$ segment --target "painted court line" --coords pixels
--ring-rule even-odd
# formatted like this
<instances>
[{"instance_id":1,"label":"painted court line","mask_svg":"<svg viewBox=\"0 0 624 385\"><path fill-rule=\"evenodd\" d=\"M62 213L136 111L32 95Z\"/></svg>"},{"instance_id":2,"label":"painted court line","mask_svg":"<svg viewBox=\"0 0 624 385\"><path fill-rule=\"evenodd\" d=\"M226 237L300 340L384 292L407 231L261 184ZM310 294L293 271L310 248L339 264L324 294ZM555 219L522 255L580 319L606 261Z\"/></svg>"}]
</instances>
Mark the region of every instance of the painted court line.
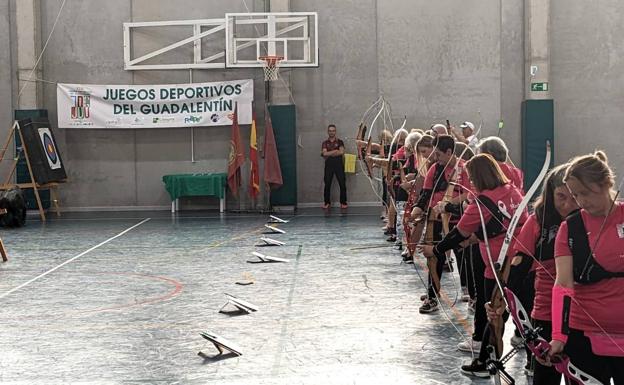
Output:
<instances>
[{"instance_id":1,"label":"painted court line","mask_svg":"<svg viewBox=\"0 0 624 385\"><path fill-rule=\"evenodd\" d=\"M69 259L53 268L26 282L0 295L0 299L1 299L24 287L49 274L57 270L63 266L75 260L100 247L123 235L137 227L145 223L152 218L147 218L142 221L134 225L114 236Z\"/></svg>"}]
</instances>

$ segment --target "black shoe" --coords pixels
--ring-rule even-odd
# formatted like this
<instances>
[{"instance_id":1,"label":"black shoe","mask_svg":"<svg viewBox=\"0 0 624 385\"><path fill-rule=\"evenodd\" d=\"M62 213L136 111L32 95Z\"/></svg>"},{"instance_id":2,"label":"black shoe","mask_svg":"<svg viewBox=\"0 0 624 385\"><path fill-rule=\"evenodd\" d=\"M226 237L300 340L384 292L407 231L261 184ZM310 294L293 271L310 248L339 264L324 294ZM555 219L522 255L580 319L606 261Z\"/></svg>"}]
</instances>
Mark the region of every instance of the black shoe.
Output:
<instances>
[{"instance_id":1,"label":"black shoe","mask_svg":"<svg viewBox=\"0 0 624 385\"><path fill-rule=\"evenodd\" d=\"M405 262L407 264L413 264L414 262L413 257L408 254L407 254L402 257L403 262Z\"/></svg>"},{"instance_id":2,"label":"black shoe","mask_svg":"<svg viewBox=\"0 0 624 385\"><path fill-rule=\"evenodd\" d=\"M477 377L484 378L490 377L490 374L485 363L481 363L478 359L474 359L470 364L461 366L461 372L464 374Z\"/></svg>"},{"instance_id":3,"label":"black shoe","mask_svg":"<svg viewBox=\"0 0 624 385\"><path fill-rule=\"evenodd\" d=\"M428 301L427 299L419 309L419 313L424 314L426 314L434 312L438 310L438 304L436 300L430 299Z\"/></svg>"},{"instance_id":4,"label":"black shoe","mask_svg":"<svg viewBox=\"0 0 624 385\"><path fill-rule=\"evenodd\" d=\"M396 236L392 235L388 238L387 237L387 241L390 242L396 242L397 239Z\"/></svg>"},{"instance_id":5,"label":"black shoe","mask_svg":"<svg viewBox=\"0 0 624 385\"><path fill-rule=\"evenodd\" d=\"M424 294L420 296L420 300L422 301L425 301L428 297L428 295L426 294Z\"/></svg>"},{"instance_id":6,"label":"black shoe","mask_svg":"<svg viewBox=\"0 0 624 385\"><path fill-rule=\"evenodd\" d=\"M396 234L396 229L394 228L388 228L384 231L384 235L392 235Z\"/></svg>"}]
</instances>

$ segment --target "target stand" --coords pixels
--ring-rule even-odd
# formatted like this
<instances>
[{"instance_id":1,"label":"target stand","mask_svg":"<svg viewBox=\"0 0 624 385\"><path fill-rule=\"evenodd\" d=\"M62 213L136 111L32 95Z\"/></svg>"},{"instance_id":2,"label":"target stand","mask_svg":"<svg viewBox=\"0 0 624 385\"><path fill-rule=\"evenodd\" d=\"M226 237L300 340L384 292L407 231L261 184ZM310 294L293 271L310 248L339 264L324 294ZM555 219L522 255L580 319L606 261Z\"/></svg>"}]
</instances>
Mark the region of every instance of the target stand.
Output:
<instances>
[{"instance_id":1,"label":"target stand","mask_svg":"<svg viewBox=\"0 0 624 385\"><path fill-rule=\"evenodd\" d=\"M280 262L283 263L287 263L291 260L283 258L275 257L274 257L262 254L254 251L252 255L258 259L256 260L247 260L247 263L276 263Z\"/></svg>"},{"instance_id":2,"label":"target stand","mask_svg":"<svg viewBox=\"0 0 624 385\"><path fill-rule=\"evenodd\" d=\"M283 230L271 225L265 224L264 227L270 231L266 231L262 234L285 234L287 233Z\"/></svg>"},{"instance_id":3,"label":"target stand","mask_svg":"<svg viewBox=\"0 0 624 385\"><path fill-rule=\"evenodd\" d=\"M219 311L219 313L223 313L225 314L230 313L223 310L229 305L231 305L237 308L241 312L247 313L247 314L258 311L258 307L251 303L238 298L228 293L224 293L227 301L222 307Z\"/></svg>"},{"instance_id":4,"label":"target stand","mask_svg":"<svg viewBox=\"0 0 624 385\"><path fill-rule=\"evenodd\" d=\"M258 244L254 245L257 247L261 247L278 246L284 246L285 244L286 243L270 238L266 237L262 237L259 239L265 243Z\"/></svg>"},{"instance_id":5,"label":"target stand","mask_svg":"<svg viewBox=\"0 0 624 385\"><path fill-rule=\"evenodd\" d=\"M226 339L215 334L210 332L201 332L200 334L202 338L213 344L220 354L217 355L223 355L225 351L229 352L236 356L242 356L241 349L231 342ZM197 354L201 356L208 357L200 350Z\"/></svg>"},{"instance_id":6,"label":"target stand","mask_svg":"<svg viewBox=\"0 0 624 385\"><path fill-rule=\"evenodd\" d=\"M268 219L267 223L287 223L290 221L286 220L285 220L273 215L270 215L269 220Z\"/></svg>"},{"instance_id":7,"label":"target stand","mask_svg":"<svg viewBox=\"0 0 624 385\"><path fill-rule=\"evenodd\" d=\"M12 160L12 165L9 170L8 174L0 186L0 190L8 190L17 186L22 189L33 189L34 194L41 221L46 222L46 216L42 204L39 191L49 189L51 201L57 215L60 216L59 200L56 190L61 182L66 182L66 176L57 181L50 180L40 183L36 178L33 166L35 161L40 169L46 167L50 168L51 172L57 173L62 167L61 159L58 153L56 144L49 129L49 124L45 127L40 127L37 134L38 138L26 138L18 121L15 121L9 131L7 139L4 146L0 152L0 162L4 160L8 149L15 136L20 139L21 147L16 148L16 155ZM12 183L17 167L19 160L23 155L29 172L30 182L24 183ZM34 140L40 140L41 148L33 149L28 146ZM40 159L37 163L34 158L36 153ZM63 170L61 175L65 175Z\"/></svg>"}]
</instances>

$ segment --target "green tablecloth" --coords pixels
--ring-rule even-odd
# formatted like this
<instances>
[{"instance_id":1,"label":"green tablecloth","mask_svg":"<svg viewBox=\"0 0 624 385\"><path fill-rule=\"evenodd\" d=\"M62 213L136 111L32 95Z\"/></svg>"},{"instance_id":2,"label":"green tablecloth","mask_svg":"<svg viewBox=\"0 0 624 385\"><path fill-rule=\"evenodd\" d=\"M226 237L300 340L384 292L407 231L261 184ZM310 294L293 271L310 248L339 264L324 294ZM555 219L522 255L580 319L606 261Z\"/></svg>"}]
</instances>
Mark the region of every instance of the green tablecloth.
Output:
<instances>
[{"instance_id":1,"label":"green tablecloth","mask_svg":"<svg viewBox=\"0 0 624 385\"><path fill-rule=\"evenodd\" d=\"M172 201L183 196L215 196L220 199L224 199L224 189L227 179L227 173L209 173L207 174L187 174L165 175L162 179L165 184L166 189L170 195Z\"/></svg>"}]
</instances>

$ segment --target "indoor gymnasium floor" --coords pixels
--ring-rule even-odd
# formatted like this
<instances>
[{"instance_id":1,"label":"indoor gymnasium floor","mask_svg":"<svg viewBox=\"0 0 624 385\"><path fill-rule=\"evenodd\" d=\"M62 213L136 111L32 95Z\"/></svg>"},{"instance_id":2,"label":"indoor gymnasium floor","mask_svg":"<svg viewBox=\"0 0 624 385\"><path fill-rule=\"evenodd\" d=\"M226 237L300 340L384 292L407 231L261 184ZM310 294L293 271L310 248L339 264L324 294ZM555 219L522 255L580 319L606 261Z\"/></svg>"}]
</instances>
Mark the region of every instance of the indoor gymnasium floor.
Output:
<instances>
[{"instance_id":1,"label":"indoor gymnasium floor","mask_svg":"<svg viewBox=\"0 0 624 385\"><path fill-rule=\"evenodd\" d=\"M1 233L11 260L0 265L0 384L289 384L452 384L489 383L460 375L459 366L471 357L455 349L471 323L464 302L450 307L457 293L448 275L443 281L447 295L443 311L432 315L419 315L419 297L425 290L413 265L400 264L399 252L391 250L382 235L378 209L350 208L345 216L336 208L326 215L320 209L300 211L296 216L283 216L291 222L278 226L288 233L267 236L287 243L282 247L255 248L269 215L199 212L172 214L161 212L67 214L43 224L31 218L23 229L3 229ZM211 331L237 344L244 355L213 357L217 350L198 334L203 331ZM259 311L247 315L219 314L219 310L225 303L226 292L259 306ZM246 264L253 250L292 260L288 263ZM521 369L525 360L520 353L509 364L518 384L528 383ZM508 322L506 345L512 328ZM422 266L416 265L425 279Z\"/></svg>"}]
</instances>

